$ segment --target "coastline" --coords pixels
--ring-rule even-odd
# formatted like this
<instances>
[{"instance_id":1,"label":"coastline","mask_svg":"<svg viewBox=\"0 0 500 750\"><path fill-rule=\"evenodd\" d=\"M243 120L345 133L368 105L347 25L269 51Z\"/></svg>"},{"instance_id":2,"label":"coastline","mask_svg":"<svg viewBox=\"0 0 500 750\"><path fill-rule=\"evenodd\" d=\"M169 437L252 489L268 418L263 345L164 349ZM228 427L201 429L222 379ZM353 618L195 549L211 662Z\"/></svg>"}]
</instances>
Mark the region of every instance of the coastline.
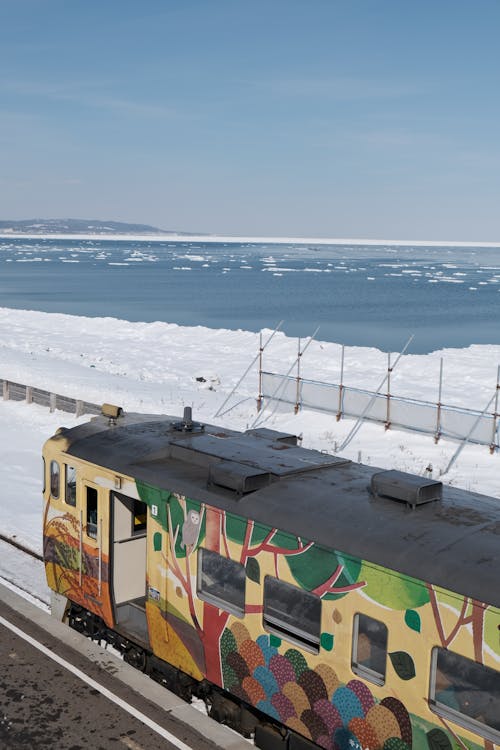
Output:
<instances>
[{"instance_id":1,"label":"coastline","mask_svg":"<svg viewBox=\"0 0 500 750\"><path fill-rule=\"evenodd\" d=\"M257 244L261 245L276 244L310 245L314 246L323 245L381 246L396 247L459 247L500 248L500 241L496 242L463 241L407 240L366 239L352 238L314 238L247 236L183 234L107 234L99 233L91 234L47 233L39 234L15 232L0 232L0 240L18 239L35 240L74 240L107 242L105 241L167 242L189 244L198 242L220 244Z\"/></svg>"}]
</instances>

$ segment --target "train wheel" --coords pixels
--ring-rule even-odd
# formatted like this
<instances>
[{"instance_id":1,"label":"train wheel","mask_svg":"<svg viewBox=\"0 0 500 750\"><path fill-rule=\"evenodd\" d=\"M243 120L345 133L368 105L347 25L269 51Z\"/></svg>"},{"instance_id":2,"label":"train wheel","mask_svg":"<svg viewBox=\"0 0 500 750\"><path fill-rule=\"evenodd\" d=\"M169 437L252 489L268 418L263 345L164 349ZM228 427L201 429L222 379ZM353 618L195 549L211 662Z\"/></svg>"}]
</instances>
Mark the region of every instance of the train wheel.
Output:
<instances>
[{"instance_id":1,"label":"train wheel","mask_svg":"<svg viewBox=\"0 0 500 750\"><path fill-rule=\"evenodd\" d=\"M126 650L123 657L125 662L142 672L146 672L147 662L147 654L144 650L136 646L132 646Z\"/></svg>"}]
</instances>

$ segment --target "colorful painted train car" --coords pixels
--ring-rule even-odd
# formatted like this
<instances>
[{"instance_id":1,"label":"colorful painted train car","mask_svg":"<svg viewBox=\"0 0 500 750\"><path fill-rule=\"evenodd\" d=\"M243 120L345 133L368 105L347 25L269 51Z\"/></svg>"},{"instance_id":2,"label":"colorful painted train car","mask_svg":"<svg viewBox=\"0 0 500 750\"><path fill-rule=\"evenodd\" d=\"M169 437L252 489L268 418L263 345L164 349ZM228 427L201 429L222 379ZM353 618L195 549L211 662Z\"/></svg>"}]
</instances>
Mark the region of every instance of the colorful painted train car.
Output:
<instances>
[{"instance_id":1,"label":"colorful painted train car","mask_svg":"<svg viewBox=\"0 0 500 750\"><path fill-rule=\"evenodd\" d=\"M248 734L255 732L255 743L266 750L301 750L314 747L329 750L499 750L500 740L500 501L399 472L383 471L298 446L296 437L261 428L241 433L193 422L187 411L183 418L122 413L106 406L105 415L72 429L61 429L45 444L44 555L48 583L54 594L54 609L85 633L113 641L130 661L185 695L204 695L213 715Z\"/></svg>"}]
</instances>

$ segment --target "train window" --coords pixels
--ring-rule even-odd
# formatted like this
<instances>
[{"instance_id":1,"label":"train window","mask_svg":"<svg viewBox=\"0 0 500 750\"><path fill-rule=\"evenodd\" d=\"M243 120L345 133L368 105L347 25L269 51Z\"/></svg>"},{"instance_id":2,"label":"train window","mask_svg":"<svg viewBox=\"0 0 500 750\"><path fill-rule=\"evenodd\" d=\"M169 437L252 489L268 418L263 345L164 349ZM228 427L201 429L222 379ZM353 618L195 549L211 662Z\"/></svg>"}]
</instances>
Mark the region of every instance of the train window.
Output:
<instances>
[{"instance_id":1,"label":"train window","mask_svg":"<svg viewBox=\"0 0 500 750\"><path fill-rule=\"evenodd\" d=\"M245 567L239 563L224 557L217 553L207 549L199 548L198 553L198 570L197 593L200 598L238 616L243 616L245 607L245 595L246 573Z\"/></svg>"},{"instance_id":2,"label":"train window","mask_svg":"<svg viewBox=\"0 0 500 750\"><path fill-rule=\"evenodd\" d=\"M449 650L437 647L433 649L430 688L430 703L432 711L462 726L478 733L497 744L500 742L500 672Z\"/></svg>"},{"instance_id":3,"label":"train window","mask_svg":"<svg viewBox=\"0 0 500 750\"><path fill-rule=\"evenodd\" d=\"M359 613L354 616L352 663L353 672L376 684L382 685L385 681L387 652L387 646L388 632L387 627L383 622Z\"/></svg>"},{"instance_id":4,"label":"train window","mask_svg":"<svg viewBox=\"0 0 500 750\"><path fill-rule=\"evenodd\" d=\"M50 489L52 497L57 498L59 497L60 489L60 469L59 465L57 461L52 460L50 464Z\"/></svg>"},{"instance_id":5,"label":"train window","mask_svg":"<svg viewBox=\"0 0 500 750\"><path fill-rule=\"evenodd\" d=\"M319 649L321 628L321 599L316 595L273 577L267 575L264 581L264 601L263 622L266 629L275 634L310 651L318 653Z\"/></svg>"},{"instance_id":6,"label":"train window","mask_svg":"<svg viewBox=\"0 0 500 750\"><path fill-rule=\"evenodd\" d=\"M76 506L76 468L68 465L66 465L66 474L65 497L65 502L69 505Z\"/></svg>"},{"instance_id":7,"label":"train window","mask_svg":"<svg viewBox=\"0 0 500 750\"><path fill-rule=\"evenodd\" d=\"M86 489L86 532L88 536L94 539L97 539L97 529L98 507L98 494L97 489L87 486Z\"/></svg>"},{"instance_id":8,"label":"train window","mask_svg":"<svg viewBox=\"0 0 500 750\"><path fill-rule=\"evenodd\" d=\"M136 499L133 500L132 515L132 535L136 535L144 533L146 531L147 523L147 507L146 503Z\"/></svg>"}]
</instances>

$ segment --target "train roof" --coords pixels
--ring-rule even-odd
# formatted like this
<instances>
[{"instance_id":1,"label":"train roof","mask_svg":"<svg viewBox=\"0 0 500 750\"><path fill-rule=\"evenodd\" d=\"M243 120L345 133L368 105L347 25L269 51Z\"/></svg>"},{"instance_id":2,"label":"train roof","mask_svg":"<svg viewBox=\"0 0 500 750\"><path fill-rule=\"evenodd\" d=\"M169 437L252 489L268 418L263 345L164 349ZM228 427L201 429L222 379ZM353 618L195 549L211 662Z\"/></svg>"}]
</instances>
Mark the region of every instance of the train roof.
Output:
<instances>
[{"instance_id":1,"label":"train roof","mask_svg":"<svg viewBox=\"0 0 500 750\"><path fill-rule=\"evenodd\" d=\"M112 420L100 416L85 424L68 430L62 429L55 438L66 453L166 490L174 491L341 552L385 567L500 608L498 573L500 569L500 500L443 485L441 499L409 507L408 503L370 491L380 477L382 489L386 477L410 492L423 479L397 472L387 472L324 453L296 446L294 436L263 429L243 433L212 426L188 425L177 417L131 414Z\"/></svg>"}]
</instances>

